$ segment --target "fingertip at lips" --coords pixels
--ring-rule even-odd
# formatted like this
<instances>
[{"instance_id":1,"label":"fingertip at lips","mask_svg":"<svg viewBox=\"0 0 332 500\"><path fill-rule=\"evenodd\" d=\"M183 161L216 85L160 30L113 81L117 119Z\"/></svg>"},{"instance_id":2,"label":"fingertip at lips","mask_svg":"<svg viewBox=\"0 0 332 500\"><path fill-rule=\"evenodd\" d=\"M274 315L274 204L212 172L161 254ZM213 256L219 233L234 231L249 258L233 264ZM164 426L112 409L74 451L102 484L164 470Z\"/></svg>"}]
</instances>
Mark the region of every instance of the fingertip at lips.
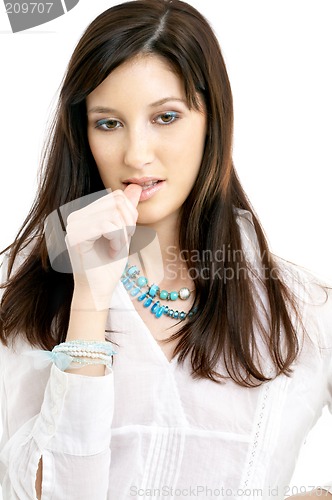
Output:
<instances>
[{"instance_id":1,"label":"fingertip at lips","mask_svg":"<svg viewBox=\"0 0 332 500\"><path fill-rule=\"evenodd\" d=\"M130 184L125 188L124 192L127 197L133 204L136 207L139 201L142 191L142 186L141 186L137 184Z\"/></svg>"}]
</instances>

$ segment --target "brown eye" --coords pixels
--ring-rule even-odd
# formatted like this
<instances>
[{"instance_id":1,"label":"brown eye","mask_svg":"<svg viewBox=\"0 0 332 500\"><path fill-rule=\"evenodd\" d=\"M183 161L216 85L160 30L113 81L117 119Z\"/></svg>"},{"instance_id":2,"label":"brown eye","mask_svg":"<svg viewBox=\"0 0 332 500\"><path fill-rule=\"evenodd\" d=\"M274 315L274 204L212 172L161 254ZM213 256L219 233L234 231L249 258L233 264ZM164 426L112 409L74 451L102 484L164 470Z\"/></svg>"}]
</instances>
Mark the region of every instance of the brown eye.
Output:
<instances>
[{"instance_id":1,"label":"brown eye","mask_svg":"<svg viewBox=\"0 0 332 500\"><path fill-rule=\"evenodd\" d=\"M161 118L164 123L168 123L172 121L174 117L171 113L166 113L163 115L161 115Z\"/></svg>"},{"instance_id":2,"label":"brown eye","mask_svg":"<svg viewBox=\"0 0 332 500\"><path fill-rule=\"evenodd\" d=\"M163 125L167 125L172 123L178 119L179 118L179 114L175 112L167 112L160 115L159 114L155 120L156 123Z\"/></svg>"},{"instance_id":3,"label":"brown eye","mask_svg":"<svg viewBox=\"0 0 332 500\"><path fill-rule=\"evenodd\" d=\"M118 123L114 120L111 120L105 123L105 124L107 128L111 129L116 128L117 124Z\"/></svg>"},{"instance_id":4,"label":"brown eye","mask_svg":"<svg viewBox=\"0 0 332 500\"><path fill-rule=\"evenodd\" d=\"M109 119L105 119L103 120L99 120L97 123L96 128L100 128L103 130L114 130L120 127L121 125L119 121L117 120Z\"/></svg>"}]
</instances>

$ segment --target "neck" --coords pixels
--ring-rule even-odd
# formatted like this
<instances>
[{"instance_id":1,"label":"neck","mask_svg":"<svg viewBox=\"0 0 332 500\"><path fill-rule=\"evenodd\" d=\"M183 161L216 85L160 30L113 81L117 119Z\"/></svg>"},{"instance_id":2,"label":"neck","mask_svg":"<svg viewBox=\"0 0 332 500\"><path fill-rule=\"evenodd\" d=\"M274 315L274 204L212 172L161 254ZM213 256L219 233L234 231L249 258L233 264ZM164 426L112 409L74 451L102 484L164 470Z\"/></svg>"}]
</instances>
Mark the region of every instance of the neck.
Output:
<instances>
[{"instance_id":1,"label":"neck","mask_svg":"<svg viewBox=\"0 0 332 500\"><path fill-rule=\"evenodd\" d=\"M157 223L148 225L138 224L134 235L131 241L130 254L130 262L138 266L142 274L147 277L150 283L155 283L166 288L179 288L186 286L192 289L193 285L187 270L186 261L181 257L179 245L179 226L177 220L162 220Z\"/></svg>"}]
</instances>

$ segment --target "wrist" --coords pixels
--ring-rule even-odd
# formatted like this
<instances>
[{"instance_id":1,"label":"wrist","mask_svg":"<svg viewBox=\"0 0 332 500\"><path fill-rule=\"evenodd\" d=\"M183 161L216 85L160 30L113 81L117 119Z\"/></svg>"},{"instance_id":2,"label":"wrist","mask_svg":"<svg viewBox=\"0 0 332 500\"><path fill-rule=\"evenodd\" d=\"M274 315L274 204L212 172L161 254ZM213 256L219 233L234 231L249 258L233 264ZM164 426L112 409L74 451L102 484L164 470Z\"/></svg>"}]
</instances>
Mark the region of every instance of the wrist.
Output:
<instances>
[{"instance_id":1,"label":"wrist","mask_svg":"<svg viewBox=\"0 0 332 500\"><path fill-rule=\"evenodd\" d=\"M77 311L96 312L101 313L104 311L108 311L112 293L102 295L95 290L91 290L91 289L88 285L84 286L80 285L80 286L75 285L72 298L71 305L71 311Z\"/></svg>"},{"instance_id":2,"label":"wrist","mask_svg":"<svg viewBox=\"0 0 332 500\"><path fill-rule=\"evenodd\" d=\"M94 309L87 309L85 304L83 309L80 301L77 308L74 301L71 308L66 340L66 341L79 339L103 341L105 340L105 329L108 313L108 309L98 311Z\"/></svg>"}]
</instances>

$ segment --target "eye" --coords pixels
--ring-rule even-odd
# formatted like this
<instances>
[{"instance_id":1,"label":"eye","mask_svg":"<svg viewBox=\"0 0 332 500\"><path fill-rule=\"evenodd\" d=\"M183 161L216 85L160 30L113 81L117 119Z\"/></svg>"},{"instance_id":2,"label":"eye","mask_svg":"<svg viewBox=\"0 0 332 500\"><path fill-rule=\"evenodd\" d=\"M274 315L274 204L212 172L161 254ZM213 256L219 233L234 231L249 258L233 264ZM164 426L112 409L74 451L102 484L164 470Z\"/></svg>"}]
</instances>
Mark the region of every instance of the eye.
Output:
<instances>
[{"instance_id":1,"label":"eye","mask_svg":"<svg viewBox=\"0 0 332 500\"><path fill-rule=\"evenodd\" d=\"M166 112L157 116L154 120L155 123L162 125L167 125L172 123L176 121L179 117L179 113L175 112Z\"/></svg>"},{"instance_id":2,"label":"eye","mask_svg":"<svg viewBox=\"0 0 332 500\"><path fill-rule=\"evenodd\" d=\"M118 120L112 119L102 119L104 120L99 120L96 124L95 128L99 128L102 130L107 131L111 131L121 127L122 126L120 122Z\"/></svg>"}]
</instances>

